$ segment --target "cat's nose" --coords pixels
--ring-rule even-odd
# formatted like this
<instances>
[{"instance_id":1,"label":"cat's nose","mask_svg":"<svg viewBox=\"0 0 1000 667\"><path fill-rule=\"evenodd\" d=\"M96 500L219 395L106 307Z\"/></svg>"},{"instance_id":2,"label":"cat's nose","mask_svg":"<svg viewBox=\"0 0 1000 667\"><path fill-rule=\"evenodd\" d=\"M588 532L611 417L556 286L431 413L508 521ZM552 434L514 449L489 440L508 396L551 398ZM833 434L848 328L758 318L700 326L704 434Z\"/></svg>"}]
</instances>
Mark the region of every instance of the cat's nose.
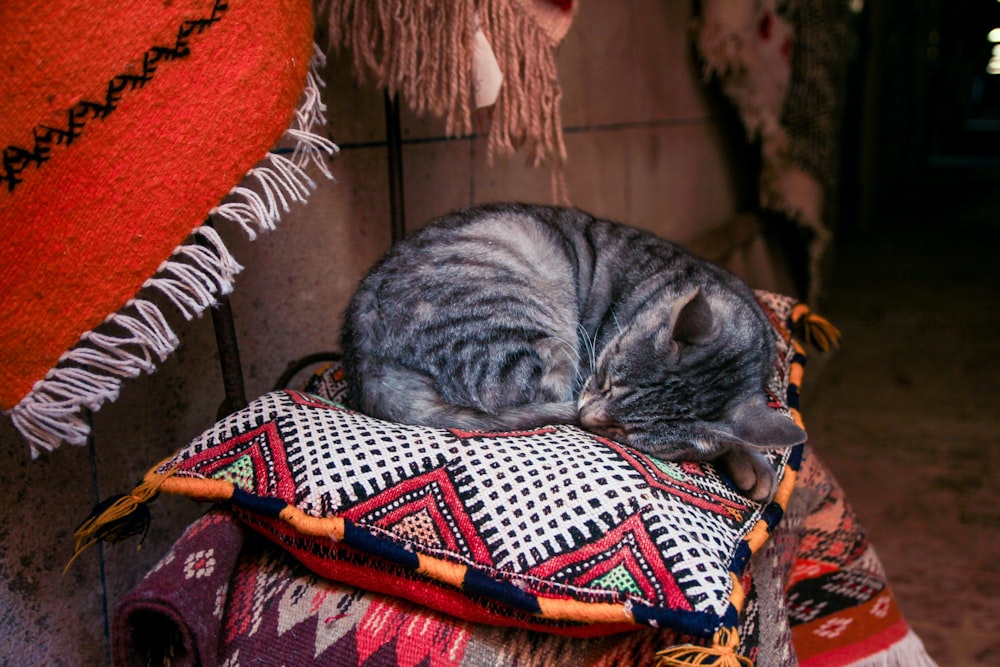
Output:
<instances>
[{"instance_id":1,"label":"cat's nose","mask_svg":"<svg viewBox=\"0 0 1000 667\"><path fill-rule=\"evenodd\" d=\"M581 401L578 414L579 422L582 427L594 433L623 443L627 433L619 421L610 416L604 408L601 401L592 398L589 400Z\"/></svg>"}]
</instances>

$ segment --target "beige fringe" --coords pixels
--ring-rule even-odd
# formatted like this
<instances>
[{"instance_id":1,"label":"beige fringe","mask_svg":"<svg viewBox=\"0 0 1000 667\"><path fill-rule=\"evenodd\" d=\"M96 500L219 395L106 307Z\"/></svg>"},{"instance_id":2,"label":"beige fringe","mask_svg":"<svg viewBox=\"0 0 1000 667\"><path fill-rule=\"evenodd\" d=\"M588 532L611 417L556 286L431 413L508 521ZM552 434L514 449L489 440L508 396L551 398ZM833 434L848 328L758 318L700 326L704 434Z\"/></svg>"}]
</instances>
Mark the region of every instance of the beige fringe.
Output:
<instances>
[{"instance_id":1,"label":"beige fringe","mask_svg":"<svg viewBox=\"0 0 1000 667\"><path fill-rule=\"evenodd\" d=\"M470 1L402 0L324 0L319 9L327 14L331 46L352 50L354 75L361 82L373 75L375 84L393 95L399 94L416 113L423 115L429 113L444 118L448 136L471 133L472 125L469 96L474 29L474 3Z\"/></svg>"},{"instance_id":2,"label":"beige fringe","mask_svg":"<svg viewBox=\"0 0 1000 667\"><path fill-rule=\"evenodd\" d=\"M553 196L558 203L568 203L568 194L563 171L567 156L563 137L560 105L562 96L554 54L555 43L539 23L530 16L520 4L506 0L479 0L482 28L493 49L505 78L493 116L487 146L487 159L491 163L496 155L511 157L521 145L527 145L529 163L533 168L547 165L551 168Z\"/></svg>"},{"instance_id":3,"label":"beige fringe","mask_svg":"<svg viewBox=\"0 0 1000 667\"><path fill-rule=\"evenodd\" d=\"M322 0L319 10L327 15L331 47L352 50L354 76L362 82L373 76L375 84L393 95L398 93L416 114L430 113L443 118L448 137L472 133L472 84L471 67L477 12L480 26L495 53L504 81L492 112L487 144L487 159L491 165L497 156L509 157L525 145L531 167L551 167L554 199L565 203L568 199L563 172L566 156L560 110L561 94L553 52L560 37L516 0L456 0L444 3L433 0Z\"/></svg>"},{"instance_id":4,"label":"beige fringe","mask_svg":"<svg viewBox=\"0 0 1000 667\"><path fill-rule=\"evenodd\" d=\"M488 147L488 156L513 154L521 144L528 144L530 165L537 167L555 158L560 163L565 161L566 153L562 135L561 115L559 109L561 94L554 57L554 44L537 22L533 21L521 6L508 0L480 0L480 15L484 32L493 49L505 78L498 102L497 113L491 128Z\"/></svg>"},{"instance_id":5,"label":"beige fringe","mask_svg":"<svg viewBox=\"0 0 1000 667\"><path fill-rule=\"evenodd\" d=\"M849 667L938 667L937 663L927 652L920 638L911 630L903 639L883 651L852 663Z\"/></svg>"}]
</instances>

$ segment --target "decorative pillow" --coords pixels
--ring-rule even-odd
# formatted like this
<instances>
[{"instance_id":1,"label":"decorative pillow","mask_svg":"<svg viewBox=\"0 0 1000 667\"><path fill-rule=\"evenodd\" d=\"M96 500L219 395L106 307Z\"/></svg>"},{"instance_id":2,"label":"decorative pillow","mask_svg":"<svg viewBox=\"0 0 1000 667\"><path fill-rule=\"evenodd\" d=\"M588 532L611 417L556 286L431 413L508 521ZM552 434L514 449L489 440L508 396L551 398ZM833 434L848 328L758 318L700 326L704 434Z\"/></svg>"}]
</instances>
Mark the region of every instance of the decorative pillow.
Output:
<instances>
[{"instance_id":1,"label":"decorative pillow","mask_svg":"<svg viewBox=\"0 0 1000 667\"><path fill-rule=\"evenodd\" d=\"M131 498L140 500L158 490L228 504L247 525L276 542L317 574L374 591L393 594L473 621L585 636L617 632L641 626L669 626L731 652L743 599L741 576L748 561L780 519L794 484L802 446L767 454L782 480L772 503L761 504L748 500L711 464L662 461L568 425L521 432L490 433L400 425L367 417L315 394L281 390L261 397L243 410L225 418L149 473ZM763 293L758 295L773 324L779 349L770 388L772 406L800 422L794 407L804 354L790 331L820 320L789 298ZM337 373L329 372L315 386L334 396L339 389Z\"/></svg>"}]
</instances>

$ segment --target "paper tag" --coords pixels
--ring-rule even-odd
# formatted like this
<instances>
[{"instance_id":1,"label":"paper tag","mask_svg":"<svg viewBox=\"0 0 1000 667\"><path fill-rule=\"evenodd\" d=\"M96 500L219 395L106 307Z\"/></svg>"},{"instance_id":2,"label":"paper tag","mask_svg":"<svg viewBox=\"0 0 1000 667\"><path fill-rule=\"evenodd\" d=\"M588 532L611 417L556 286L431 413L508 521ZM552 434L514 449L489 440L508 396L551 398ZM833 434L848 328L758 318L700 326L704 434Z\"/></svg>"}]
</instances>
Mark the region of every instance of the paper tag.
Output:
<instances>
[{"instance_id":1,"label":"paper tag","mask_svg":"<svg viewBox=\"0 0 1000 667\"><path fill-rule=\"evenodd\" d=\"M472 60L472 71L474 98L477 109L490 106L496 102L503 79L503 75L500 69L494 53L482 29L477 28L474 38L474 44Z\"/></svg>"}]
</instances>

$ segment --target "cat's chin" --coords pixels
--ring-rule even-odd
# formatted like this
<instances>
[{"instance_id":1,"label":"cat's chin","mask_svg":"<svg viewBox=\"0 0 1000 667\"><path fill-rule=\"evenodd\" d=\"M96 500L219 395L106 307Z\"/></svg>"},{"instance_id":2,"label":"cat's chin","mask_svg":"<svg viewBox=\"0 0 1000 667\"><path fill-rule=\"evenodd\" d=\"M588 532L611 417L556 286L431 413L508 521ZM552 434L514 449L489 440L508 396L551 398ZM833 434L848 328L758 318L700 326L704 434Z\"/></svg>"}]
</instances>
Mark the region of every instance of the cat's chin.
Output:
<instances>
[{"instance_id":1,"label":"cat's chin","mask_svg":"<svg viewBox=\"0 0 1000 667\"><path fill-rule=\"evenodd\" d=\"M629 446L626 432L623 427L615 426L596 427L584 425L584 428L601 437L612 440L620 444Z\"/></svg>"}]
</instances>

